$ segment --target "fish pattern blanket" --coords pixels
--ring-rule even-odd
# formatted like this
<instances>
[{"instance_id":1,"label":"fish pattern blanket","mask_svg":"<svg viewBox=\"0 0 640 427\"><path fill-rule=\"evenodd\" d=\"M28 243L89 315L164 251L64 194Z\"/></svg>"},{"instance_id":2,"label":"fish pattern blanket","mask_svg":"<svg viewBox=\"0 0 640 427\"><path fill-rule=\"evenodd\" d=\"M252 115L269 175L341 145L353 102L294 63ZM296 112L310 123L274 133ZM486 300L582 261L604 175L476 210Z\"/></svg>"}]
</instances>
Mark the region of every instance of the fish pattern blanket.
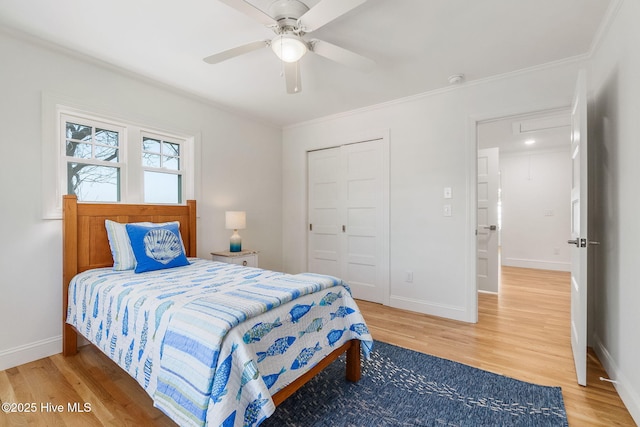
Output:
<instances>
[{"instance_id":1,"label":"fish pattern blanket","mask_svg":"<svg viewBox=\"0 0 640 427\"><path fill-rule=\"evenodd\" d=\"M308 370L324 357L350 339L360 339L365 357L371 350L373 341L346 283L333 277L308 273L293 275L199 259L191 259L188 266L137 274L132 271L114 271L109 268L91 270L78 275L70 282L67 321L133 377L153 399L155 405L181 426L257 426L276 409L270 397Z\"/></svg>"}]
</instances>

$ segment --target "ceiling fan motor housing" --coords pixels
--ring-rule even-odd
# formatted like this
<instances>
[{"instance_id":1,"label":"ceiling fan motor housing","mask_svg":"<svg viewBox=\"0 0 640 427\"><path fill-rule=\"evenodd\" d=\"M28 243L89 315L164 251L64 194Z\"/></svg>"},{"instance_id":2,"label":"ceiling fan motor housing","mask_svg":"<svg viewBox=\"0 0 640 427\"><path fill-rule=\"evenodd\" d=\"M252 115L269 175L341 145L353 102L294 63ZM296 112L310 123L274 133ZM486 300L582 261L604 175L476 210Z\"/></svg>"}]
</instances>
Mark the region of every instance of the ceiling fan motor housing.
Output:
<instances>
[{"instance_id":1,"label":"ceiling fan motor housing","mask_svg":"<svg viewBox=\"0 0 640 427\"><path fill-rule=\"evenodd\" d=\"M269 7L269 13L271 17L277 21L280 28L283 32L292 31L298 32L298 19L306 13L310 9L307 5L297 0L275 0Z\"/></svg>"}]
</instances>

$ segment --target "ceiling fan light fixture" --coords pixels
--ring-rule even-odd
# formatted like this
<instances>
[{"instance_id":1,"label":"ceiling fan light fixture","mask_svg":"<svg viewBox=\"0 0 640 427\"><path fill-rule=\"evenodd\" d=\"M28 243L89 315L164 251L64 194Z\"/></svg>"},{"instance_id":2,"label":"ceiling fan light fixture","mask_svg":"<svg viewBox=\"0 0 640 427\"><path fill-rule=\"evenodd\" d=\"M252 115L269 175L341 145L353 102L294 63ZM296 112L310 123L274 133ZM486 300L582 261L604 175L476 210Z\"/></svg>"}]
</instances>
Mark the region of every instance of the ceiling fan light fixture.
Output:
<instances>
[{"instance_id":1,"label":"ceiling fan light fixture","mask_svg":"<svg viewBox=\"0 0 640 427\"><path fill-rule=\"evenodd\" d=\"M291 63L296 62L304 56L308 50L307 45L300 37L290 34L282 34L275 37L271 42L271 47L274 52L282 61Z\"/></svg>"}]
</instances>

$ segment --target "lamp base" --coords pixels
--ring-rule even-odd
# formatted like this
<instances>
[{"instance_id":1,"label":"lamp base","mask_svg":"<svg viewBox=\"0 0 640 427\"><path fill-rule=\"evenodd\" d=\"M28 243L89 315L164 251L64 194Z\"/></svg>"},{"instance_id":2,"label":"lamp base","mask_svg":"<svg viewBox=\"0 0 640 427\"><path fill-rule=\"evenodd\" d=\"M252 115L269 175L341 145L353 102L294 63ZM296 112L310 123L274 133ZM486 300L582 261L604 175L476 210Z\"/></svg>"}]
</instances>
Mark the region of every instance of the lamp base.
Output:
<instances>
[{"instance_id":1,"label":"lamp base","mask_svg":"<svg viewBox=\"0 0 640 427\"><path fill-rule=\"evenodd\" d=\"M241 241L241 237L237 232L237 230L234 230L234 232L230 239L230 252L240 252L242 249Z\"/></svg>"}]
</instances>

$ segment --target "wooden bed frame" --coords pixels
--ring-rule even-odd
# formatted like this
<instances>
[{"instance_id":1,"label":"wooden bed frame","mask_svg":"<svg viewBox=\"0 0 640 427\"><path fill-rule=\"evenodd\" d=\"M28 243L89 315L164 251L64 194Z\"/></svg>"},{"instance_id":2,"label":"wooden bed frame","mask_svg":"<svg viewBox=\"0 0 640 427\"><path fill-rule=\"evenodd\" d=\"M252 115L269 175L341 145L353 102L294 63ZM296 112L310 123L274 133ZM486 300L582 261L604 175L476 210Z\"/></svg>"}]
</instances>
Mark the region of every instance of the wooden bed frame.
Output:
<instances>
[{"instance_id":1,"label":"wooden bed frame","mask_svg":"<svg viewBox=\"0 0 640 427\"><path fill-rule=\"evenodd\" d=\"M63 200L63 292L62 311L63 333L63 356L70 356L76 354L78 333L74 327L66 323L66 317L68 302L68 287L71 280L75 275L89 269L113 266L113 261L105 226L106 219L122 223L137 222L158 222L179 221L187 257L196 257L196 200L188 200L186 205L150 205L78 203L76 195L64 195ZM347 356L346 379L353 382L359 381L361 373L360 356L360 340L349 341L325 357L312 369L271 397L277 406L323 369L345 352Z\"/></svg>"}]
</instances>

